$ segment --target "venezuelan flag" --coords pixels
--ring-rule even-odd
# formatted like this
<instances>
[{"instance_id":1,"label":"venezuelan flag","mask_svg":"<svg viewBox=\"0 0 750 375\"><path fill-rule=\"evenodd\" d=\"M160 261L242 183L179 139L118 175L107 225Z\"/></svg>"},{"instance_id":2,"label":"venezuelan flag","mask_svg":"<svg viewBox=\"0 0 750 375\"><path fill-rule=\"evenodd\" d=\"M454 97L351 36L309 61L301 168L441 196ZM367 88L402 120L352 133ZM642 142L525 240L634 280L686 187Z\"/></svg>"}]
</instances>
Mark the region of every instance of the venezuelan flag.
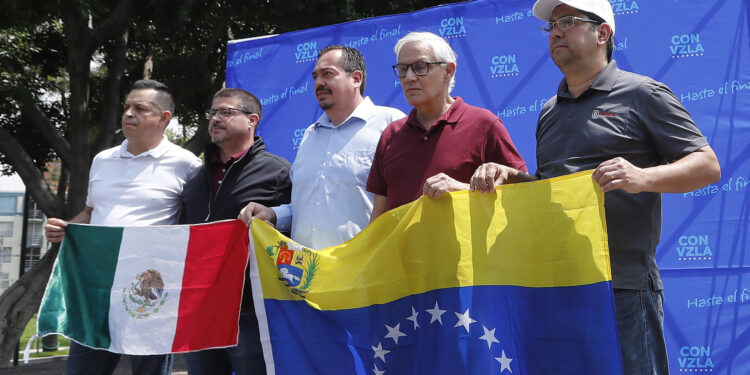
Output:
<instances>
[{"instance_id":1,"label":"venezuelan flag","mask_svg":"<svg viewBox=\"0 0 750 375\"><path fill-rule=\"evenodd\" d=\"M289 240L263 222L253 221L251 246L253 290L269 374L622 374L622 369L617 336L602 194L588 171L554 179L500 187L494 194L456 192L437 200L423 198L384 214L348 243L314 252Z\"/></svg>"}]
</instances>

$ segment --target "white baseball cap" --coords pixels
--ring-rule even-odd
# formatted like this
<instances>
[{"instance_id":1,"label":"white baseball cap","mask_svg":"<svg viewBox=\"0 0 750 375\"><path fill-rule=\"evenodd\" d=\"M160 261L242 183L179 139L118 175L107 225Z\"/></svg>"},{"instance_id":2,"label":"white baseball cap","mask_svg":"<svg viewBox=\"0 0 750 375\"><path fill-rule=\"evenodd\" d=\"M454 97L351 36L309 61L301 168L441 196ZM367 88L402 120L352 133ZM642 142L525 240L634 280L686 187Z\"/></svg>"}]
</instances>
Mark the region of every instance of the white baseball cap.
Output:
<instances>
[{"instance_id":1,"label":"white baseball cap","mask_svg":"<svg viewBox=\"0 0 750 375\"><path fill-rule=\"evenodd\" d=\"M610 2L607 0L537 0L533 7L533 14L538 18L544 21L549 21L555 7L559 5L564 4L585 12L592 13L602 18L612 29L612 35L615 35L615 27L614 14Z\"/></svg>"}]
</instances>

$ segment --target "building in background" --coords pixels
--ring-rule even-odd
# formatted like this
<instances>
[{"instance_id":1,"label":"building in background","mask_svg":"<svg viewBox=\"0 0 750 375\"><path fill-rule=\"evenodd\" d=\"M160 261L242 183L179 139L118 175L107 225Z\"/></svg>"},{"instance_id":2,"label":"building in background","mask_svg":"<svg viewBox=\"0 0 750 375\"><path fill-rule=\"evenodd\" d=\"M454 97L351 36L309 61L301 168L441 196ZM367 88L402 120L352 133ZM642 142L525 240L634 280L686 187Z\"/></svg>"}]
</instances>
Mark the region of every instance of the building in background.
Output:
<instances>
[{"instance_id":1,"label":"building in background","mask_svg":"<svg viewBox=\"0 0 750 375\"><path fill-rule=\"evenodd\" d=\"M21 258L21 252L23 229L25 185L17 175L11 176L0 176L0 294L19 278L21 264L26 272L40 259L49 246L44 236L43 227L46 218L31 198L28 199L28 223L26 237L26 249L24 259Z\"/></svg>"}]
</instances>

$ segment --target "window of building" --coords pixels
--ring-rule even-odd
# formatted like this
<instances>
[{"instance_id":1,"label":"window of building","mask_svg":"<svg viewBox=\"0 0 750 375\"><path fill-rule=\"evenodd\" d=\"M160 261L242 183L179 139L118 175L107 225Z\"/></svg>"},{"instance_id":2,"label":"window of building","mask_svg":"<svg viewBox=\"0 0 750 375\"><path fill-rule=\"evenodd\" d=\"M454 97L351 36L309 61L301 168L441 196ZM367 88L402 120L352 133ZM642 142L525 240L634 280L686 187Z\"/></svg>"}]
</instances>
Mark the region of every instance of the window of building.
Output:
<instances>
[{"instance_id":1,"label":"window of building","mask_svg":"<svg viewBox=\"0 0 750 375\"><path fill-rule=\"evenodd\" d=\"M43 222L29 222L27 225L27 242L26 244L28 248L35 247L41 247L44 238L43 229Z\"/></svg>"},{"instance_id":2,"label":"window of building","mask_svg":"<svg viewBox=\"0 0 750 375\"><path fill-rule=\"evenodd\" d=\"M7 263L11 262L12 251L12 247L3 247L1 248L0 249L0 262Z\"/></svg>"},{"instance_id":3,"label":"window of building","mask_svg":"<svg viewBox=\"0 0 750 375\"><path fill-rule=\"evenodd\" d=\"M33 266L37 264L40 258L40 247L28 247L24 261L24 272L28 272Z\"/></svg>"},{"instance_id":4,"label":"window of building","mask_svg":"<svg viewBox=\"0 0 750 375\"><path fill-rule=\"evenodd\" d=\"M0 236L8 237L12 237L13 235L14 223L12 222L0 222Z\"/></svg>"},{"instance_id":5,"label":"window of building","mask_svg":"<svg viewBox=\"0 0 750 375\"><path fill-rule=\"evenodd\" d=\"M9 287L10 285L9 273L6 273L0 272L0 291L3 291Z\"/></svg>"},{"instance_id":6,"label":"window of building","mask_svg":"<svg viewBox=\"0 0 750 375\"><path fill-rule=\"evenodd\" d=\"M0 198L0 213L15 213L17 208L16 209L17 197L13 196L3 196L1 197Z\"/></svg>"}]
</instances>

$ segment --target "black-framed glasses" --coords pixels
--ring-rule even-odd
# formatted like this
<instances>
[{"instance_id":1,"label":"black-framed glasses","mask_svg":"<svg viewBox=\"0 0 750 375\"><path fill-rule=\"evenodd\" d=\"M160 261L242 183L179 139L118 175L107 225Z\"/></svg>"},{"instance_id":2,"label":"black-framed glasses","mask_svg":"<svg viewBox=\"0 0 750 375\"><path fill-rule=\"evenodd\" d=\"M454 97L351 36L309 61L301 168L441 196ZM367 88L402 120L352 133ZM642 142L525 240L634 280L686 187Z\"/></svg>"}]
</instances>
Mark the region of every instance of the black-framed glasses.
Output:
<instances>
[{"instance_id":1,"label":"black-framed glasses","mask_svg":"<svg viewBox=\"0 0 750 375\"><path fill-rule=\"evenodd\" d=\"M565 31L571 29L576 25L576 21L583 22L595 23L595 24L600 22L594 20L573 16L564 16L554 22L547 22L546 27L542 26L540 29L543 34L550 33L556 27L561 31Z\"/></svg>"},{"instance_id":2,"label":"black-framed glasses","mask_svg":"<svg viewBox=\"0 0 750 375\"><path fill-rule=\"evenodd\" d=\"M211 120L214 116L218 115L220 119L232 117L233 115L233 111L241 112L245 114L252 114L252 112L247 111L240 109L228 107L213 109L206 111L205 115L206 119Z\"/></svg>"},{"instance_id":3,"label":"black-framed glasses","mask_svg":"<svg viewBox=\"0 0 750 375\"><path fill-rule=\"evenodd\" d=\"M392 66L394 73L398 78L405 78L410 67L413 73L418 76L422 76L426 75L429 71L429 65L437 65L446 64L446 62L438 62L420 61L410 64L396 64Z\"/></svg>"}]
</instances>

